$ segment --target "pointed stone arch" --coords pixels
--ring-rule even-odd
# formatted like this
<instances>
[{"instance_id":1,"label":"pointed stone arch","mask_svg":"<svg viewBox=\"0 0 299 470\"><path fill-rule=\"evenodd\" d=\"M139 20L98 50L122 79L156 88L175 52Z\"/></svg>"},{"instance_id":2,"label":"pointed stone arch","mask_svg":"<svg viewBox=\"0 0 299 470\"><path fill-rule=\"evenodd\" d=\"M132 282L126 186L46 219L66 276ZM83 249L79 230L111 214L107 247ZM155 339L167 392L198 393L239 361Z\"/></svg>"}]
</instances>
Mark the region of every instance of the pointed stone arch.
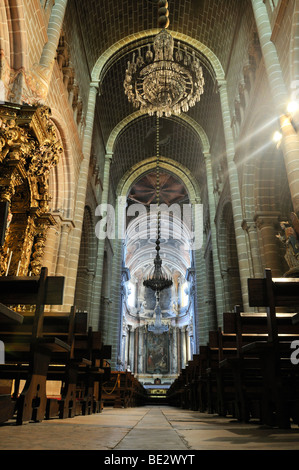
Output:
<instances>
[{"instance_id":1,"label":"pointed stone arch","mask_svg":"<svg viewBox=\"0 0 299 470\"><path fill-rule=\"evenodd\" d=\"M152 29L139 32L128 36L115 43L100 56L93 68L91 75L93 81L98 83L101 79L101 74L107 61L111 59L113 55L120 51L125 46L135 41L154 36L159 33L160 29ZM185 34L174 31L169 31L173 38L182 42L188 43L192 47L202 53L209 61L215 74L216 79L225 79L225 73L220 61L214 52L201 42Z\"/></svg>"}]
</instances>

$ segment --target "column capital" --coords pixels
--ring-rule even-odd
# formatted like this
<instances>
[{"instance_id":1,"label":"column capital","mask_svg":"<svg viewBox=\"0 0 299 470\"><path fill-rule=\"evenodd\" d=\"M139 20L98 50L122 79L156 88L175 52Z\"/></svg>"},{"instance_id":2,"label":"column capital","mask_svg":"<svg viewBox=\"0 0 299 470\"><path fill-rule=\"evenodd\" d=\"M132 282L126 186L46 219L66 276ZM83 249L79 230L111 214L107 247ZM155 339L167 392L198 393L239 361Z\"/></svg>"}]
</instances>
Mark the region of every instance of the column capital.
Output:
<instances>
[{"instance_id":1,"label":"column capital","mask_svg":"<svg viewBox=\"0 0 299 470\"><path fill-rule=\"evenodd\" d=\"M211 155L210 151L208 152L203 152L203 154L205 161L207 160L211 161Z\"/></svg>"},{"instance_id":2,"label":"column capital","mask_svg":"<svg viewBox=\"0 0 299 470\"><path fill-rule=\"evenodd\" d=\"M106 153L105 158L105 163L111 163L113 158L113 152L108 152L110 153Z\"/></svg>"},{"instance_id":3,"label":"column capital","mask_svg":"<svg viewBox=\"0 0 299 470\"><path fill-rule=\"evenodd\" d=\"M218 77L217 82L219 89L224 89L222 88L226 87L227 83L227 80L224 78L219 78Z\"/></svg>"},{"instance_id":4,"label":"column capital","mask_svg":"<svg viewBox=\"0 0 299 470\"><path fill-rule=\"evenodd\" d=\"M90 84L90 88L95 89L97 92L98 93L100 94L100 86L99 81L91 81Z\"/></svg>"},{"instance_id":5,"label":"column capital","mask_svg":"<svg viewBox=\"0 0 299 470\"><path fill-rule=\"evenodd\" d=\"M253 218L251 219L243 219L241 226L242 226L242 229L248 233L253 230L256 229L256 222Z\"/></svg>"},{"instance_id":6,"label":"column capital","mask_svg":"<svg viewBox=\"0 0 299 470\"><path fill-rule=\"evenodd\" d=\"M257 211L254 216L253 219L259 229L263 227L264 226L271 226L275 227L275 225L279 224L279 222L280 212L272 211Z\"/></svg>"}]
</instances>

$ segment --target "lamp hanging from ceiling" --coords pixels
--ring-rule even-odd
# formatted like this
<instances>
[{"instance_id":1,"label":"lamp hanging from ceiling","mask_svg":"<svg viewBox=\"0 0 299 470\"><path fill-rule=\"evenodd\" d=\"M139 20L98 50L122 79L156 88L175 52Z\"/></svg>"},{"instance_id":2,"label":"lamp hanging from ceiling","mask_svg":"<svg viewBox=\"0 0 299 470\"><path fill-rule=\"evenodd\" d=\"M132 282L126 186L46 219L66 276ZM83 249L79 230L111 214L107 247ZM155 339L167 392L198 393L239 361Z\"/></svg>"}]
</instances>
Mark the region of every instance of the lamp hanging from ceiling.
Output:
<instances>
[{"instance_id":1,"label":"lamp hanging from ceiling","mask_svg":"<svg viewBox=\"0 0 299 470\"><path fill-rule=\"evenodd\" d=\"M147 287L151 288L156 294L157 300L159 299L160 292L166 288L171 287L173 283L172 280L165 275L162 269L162 260L160 256L160 248L161 226L160 196L160 166L159 143L159 116L157 116L157 144L156 157L157 161L156 166L156 189L157 211L157 228L156 251L156 255L154 261L154 268L153 275L148 277L143 283Z\"/></svg>"},{"instance_id":2,"label":"lamp hanging from ceiling","mask_svg":"<svg viewBox=\"0 0 299 470\"><path fill-rule=\"evenodd\" d=\"M190 54L185 46L182 51L179 41L175 49L174 39L167 30L169 23L168 1L164 0L158 0L159 13L158 24L161 30L155 38L153 44L154 54L149 44L144 58L141 53L141 49L138 50L138 55L134 54L132 62L128 62L124 84L125 93L134 107L150 115L166 116L177 115L187 111L199 101L204 90L204 78L200 62L194 51Z\"/></svg>"},{"instance_id":3,"label":"lamp hanging from ceiling","mask_svg":"<svg viewBox=\"0 0 299 470\"><path fill-rule=\"evenodd\" d=\"M160 306L160 295L161 291L172 286L174 281L163 272L162 265L162 260L160 256L161 219L160 202L160 164L159 141L159 117L157 114L157 128L156 135L157 139L156 160L156 191L157 213L157 228L156 251L156 255L154 261L154 269L153 274L148 277L143 283L144 286L150 288L155 292L156 300L156 305L154 311L155 323L148 326L148 331L151 331L156 334L161 334L168 331L168 326L162 324L162 320L161 316L162 314Z\"/></svg>"}]
</instances>

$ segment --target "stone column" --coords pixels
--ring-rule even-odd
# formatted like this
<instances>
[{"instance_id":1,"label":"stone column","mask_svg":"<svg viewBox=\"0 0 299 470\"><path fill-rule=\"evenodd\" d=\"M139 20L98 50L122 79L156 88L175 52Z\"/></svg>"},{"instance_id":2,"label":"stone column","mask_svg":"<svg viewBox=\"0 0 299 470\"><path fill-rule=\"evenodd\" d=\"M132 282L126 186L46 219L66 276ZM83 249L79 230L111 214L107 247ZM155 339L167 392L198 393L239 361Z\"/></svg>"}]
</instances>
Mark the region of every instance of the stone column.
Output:
<instances>
[{"instance_id":1,"label":"stone column","mask_svg":"<svg viewBox=\"0 0 299 470\"><path fill-rule=\"evenodd\" d=\"M192 265L195 269L195 283L194 281L195 292L194 299L195 299L194 322L194 330L198 339L196 346L198 351L199 344L201 343L202 339L200 335L202 322L204 320L205 316L204 292L205 276L206 275L204 257L203 226L200 226L198 219L199 217L198 211L200 207L201 200L197 198L190 201L192 209L192 217L191 230L198 238L198 236L202 237L202 245L199 244L199 240L196 241L195 246L192 252L193 256L192 261ZM201 230L201 235L197 234L199 230Z\"/></svg>"},{"instance_id":2,"label":"stone column","mask_svg":"<svg viewBox=\"0 0 299 470\"><path fill-rule=\"evenodd\" d=\"M292 117L288 115L287 110L288 102L290 98L285 84L276 48L271 39L272 31L266 7L263 0L252 0L252 6L257 27L269 85L271 91L272 97L280 122L281 130L283 138L282 143L282 147L293 205L295 212L299 212L299 168L298 163L299 141L297 133L291 123Z\"/></svg>"},{"instance_id":3,"label":"stone column","mask_svg":"<svg viewBox=\"0 0 299 470\"><path fill-rule=\"evenodd\" d=\"M243 215L242 217L241 195L239 185L238 173L236 165L234 161L235 153L234 139L230 123L231 122L227 91L227 87L226 83L223 79L222 81L218 81L220 94L225 139L228 171L232 206L237 249L239 265L240 279L242 291L243 307L245 311L249 308L248 301L247 280L250 276L250 272L248 260L248 256L245 235L242 227Z\"/></svg>"},{"instance_id":4,"label":"stone column","mask_svg":"<svg viewBox=\"0 0 299 470\"><path fill-rule=\"evenodd\" d=\"M176 334L177 352L177 372L179 375L182 369L182 365L181 350L181 340L180 331L179 327L176 327Z\"/></svg>"},{"instance_id":5,"label":"stone column","mask_svg":"<svg viewBox=\"0 0 299 470\"><path fill-rule=\"evenodd\" d=\"M196 281L196 276L195 269L193 268L189 268L186 273L186 279L189 284L189 301L190 307L192 314L192 326L193 332L196 331L196 324L195 320L196 310ZM197 336L193 334L194 340L192 346L192 356L197 353L195 351L199 351L199 347L196 346L198 342L196 337Z\"/></svg>"},{"instance_id":6,"label":"stone column","mask_svg":"<svg viewBox=\"0 0 299 470\"><path fill-rule=\"evenodd\" d=\"M139 350L137 368L138 368L137 372L140 374L144 374L145 373L144 366L144 357L146 353L145 348L145 330L143 326L139 331L139 343L138 348Z\"/></svg>"},{"instance_id":7,"label":"stone column","mask_svg":"<svg viewBox=\"0 0 299 470\"><path fill-rule=\"evenodd\" d=\"M134 370L132 367L132 372L135 374L139 373L138 372L138 364L139 346L139 328L137 327L134 332Z\"/></svg>"},{"instance_id":8,"label":"stone column","mask_svg":"<svg viewBox=\"0 0 299 470\"><path fill-rule=\"evenodd\" d=\"M92 325L95 329L99 329L99 320L101 300L102 290L103 273L104 261L104 254L105 248L106 238L102 233L98 240L98 246L97 253L96 270L94 286L94 290L93 301L94 308L91 313L92 321ZM103 187L101 199L101 204L102 208L101 215L106 216L105 211L105 207L108 203L109 191L110 169L112 158L112 154L107 154L105 157L105 161L103 177ZM107 334L106 328L103 333L105 338ZM107 324L107 319L103 319L103 323Z\"/></svg>"},{"instance_id":9,"label":"stone column","mask_svg":"<svg viewBox=\"0 0 299 470\"><path fill-rule=\"evenodd\" d=\"M252 276L259 278L264 276L261 260L258 237L257 228L256 224L254 220L244 220L242 226L243 230L247 233L248 239L248 251L251 256L252 272Z\"/></svg>"},{"instance_id":10,"label":"stone column","mask_svg":"<svg viewBox=\"0 0 299 470\"><path fill-rule=\"evenodd\" d=\"M129 367L131 371L131 365L132 367L131 360L131 331L132 327L129 325L128 324L127 331L127 368Z\"/></svg>"},{"instance_id":11,"label":"stone column","mask_svg":"<svg viewBox=\"0 0 299 470\"><path fill-rule=\"evenodd\" d=\"M48 40L43 49L42 54L40 60L40 65L46 69L52 69L56 55L65 13L68 0L55 0L55 3L52 8L50 19L47 32Z\"/></svg>"},{"instance_id":12,"label":"stone column","mask_svg":"<svg viewBox=\"0 0 299 470\"><path fill-rule=\"evenodd\" d=\"M186 341L186 365L190 359L191 361L191 348L189 332L189 328L187 326L185 331Z\"/></svg>"},{"instance_id":13,"label":"stone column","mask_svg":"<svg viewBox=\"0 0 299 470\"><path fill-rule=\"evenodd\" d=\"M121 274L123 267L124 252L125 248L124 238L125 232L124 233L126 208L126 198L118 197L115 212L115 218L116 224L115 237L111 241L113 252L113 261L111 277L111 301L109 313L107 337L108 344L112 344L112 358L111 363L114 363L114 355L113 350L117 351L117 346L119 331L119 317L121 309L120 299L121 285Z\"/></svg>"},{"instance_id":14,"label":"stone column","mask_svg":"<svg viewBox=\"0 0 299 470\"><path fill-rule=\"evenodd\" d=\"M74 219L74 228L70 242L72 255L68 264L68 276L70 280L70 287L68 290L68 294L65 299L70 305L73 303L74 299L78 264L79 258L83 221L89 170L91 148L93 132L95 108L98 91L98 83L91 83L89 97L86 119L86 126L83 143L82 151L83 155L83 159L81 163L78 181L76 188L76 199Z\"/></svg>"},{"instance_id":15,"label":"stone column","mask_svg":"<svg viewBox=\"0 0 299 470\"><path fill-rule=\"evenodd\" d=\"M271 269L273 277L280 277L282 273L281 272L281 265L279 257L279 252L278 243L276 235L279 229L279 213L274 213L257 213L255 218L260 235L263 251L263 258L264 268L268 268Z\"/></svg>"},{"instance_id":16,"label":"stone column","mask_svg":"<svg viewBox=\"0 0 299 470\"><path fill-rule=\"evenodd\" d=\"M61 225L60 244L58 254L56 269L56 275L59 276L65 276L65 269L66 259L68 251L67 246L68 246L68 242L69 234L71 229L72 223L67 221L68 222L62 222Z\"/></svg>"},{"instance_id":17,"label":"stone column","mask_svg":"<svg viewBox=\"0 0 299 470\"><path fill-rule=\"evenodd\" d=\"M212 242L213 266L214 272L214 279L216 299L217 317L219 321L219 324L221 324L222 316L224 309L224 298L223 285L220 267L219 263L219 259L217 239L217 235L215 221L215 216L216 212L214 196L214 188L212 171L211 156L210 154L204 154L206 167L207 183L209 205L210 221L211 232Z\"/></svg>"},{"instance_id":18,"label":"stone column","mask_svg":"<svg viewBox=\"0 0 299 470\"><path fill-rule=\"evenodd\" d=\"M127 367L126 352L126 341L127 336L125 332L123 332L122 339L122 352L123 364L123 368L125 371ZM113 371L113 368L112 369Z\"/></svg>"},{"instance_id":19,"label":"stone column","mask_svg":"<svg viewBox=\"0 0 299 470\"><path fill-rule=\"evenodd\" d=\"M292 28L291 37L291 56L290 60L291 74L291 78L295 81L299 79L299 1L295 0L295 4L294 8ZM296 88L298 88L298 84L295 83Z\"/></svg>"},{"instance_id":20,"label":"stone column","mask_svg":"<svg viewBox=\"0 0 299 470\"><path fill-rule=\"evenodd\" d=\"M181 362L182 368L185 368L186 364L186 336L185 327L184 327L180 330L181 346Z\"/></svg>"},{"instance_id":21,"label":"stone column","mask_svg":"<svg viewBox=\"0 0 299 470\"><path fill-rule=\"evenodd\" d=\"M34 91L34 98L31 104L40 103L46 103L48 92L58 47L67 4L67 0L56 0L52 8L47 33L48 40L44 46L39 63L34 64L30 71L24 73L28 76L27 81L30 80L38 83L38 87Z\"/></svg>"}]
</instances>

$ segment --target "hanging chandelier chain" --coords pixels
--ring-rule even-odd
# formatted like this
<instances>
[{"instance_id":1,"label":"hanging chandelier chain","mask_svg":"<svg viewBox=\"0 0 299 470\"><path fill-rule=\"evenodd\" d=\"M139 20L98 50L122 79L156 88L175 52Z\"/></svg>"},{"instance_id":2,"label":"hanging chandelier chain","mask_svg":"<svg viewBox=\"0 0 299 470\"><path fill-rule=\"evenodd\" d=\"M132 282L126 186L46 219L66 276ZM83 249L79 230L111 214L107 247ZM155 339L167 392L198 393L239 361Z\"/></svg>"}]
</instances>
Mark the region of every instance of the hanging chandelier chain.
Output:
<instances>
[{"instance_id":1,"label":"hanging chandelier chain","mask_svg":"<svg viewBox=\"0 0 299 470\"><path fill-rule=\"evenodd\" d=\"M158 6L159 10L158 25L161 30L155 38L152 52L150 43L144 58L139 47L137 58L133 53L133 61L128 63L124 84L125 93L135 108L152 115L156 113L160 116L180 115L182 111L186 112L199 101L204 90L204 79L200 62L194 51L190 53L185 46L183 52L178 41L176 45L172 36L167 30L169 23L169 13L167 0L158 0Z\"/></svg>"},{"instance_id":2,"label":"hanging chandelier chain","mask_svg":"<svg viewBox=\"0 0 299 470\"><path fill-rule=\"evenodd\" d=\"M160 133L160 126L159 117L157 114L156 119L156 161L157 159L156 168L156 189L157 211L157 240L160 240L160 219L161 215L159 205L160 207Z\"/></svg>"},{"instance_id":3,"label":"hanging chandelier chain","mask_svg":"<svg viewBox=\"0 0 299 470\"><path fill-rule=\"evenodd\" d=\"M157 166L156 170L157 178L156 188L157 202L158 207L160 204L160 143L160 136L159 131L160 133L159 122L159 117L157 114L156 121L156 125L157 129L156 130L156 152Z\"/></svg>"}]
</instances>

